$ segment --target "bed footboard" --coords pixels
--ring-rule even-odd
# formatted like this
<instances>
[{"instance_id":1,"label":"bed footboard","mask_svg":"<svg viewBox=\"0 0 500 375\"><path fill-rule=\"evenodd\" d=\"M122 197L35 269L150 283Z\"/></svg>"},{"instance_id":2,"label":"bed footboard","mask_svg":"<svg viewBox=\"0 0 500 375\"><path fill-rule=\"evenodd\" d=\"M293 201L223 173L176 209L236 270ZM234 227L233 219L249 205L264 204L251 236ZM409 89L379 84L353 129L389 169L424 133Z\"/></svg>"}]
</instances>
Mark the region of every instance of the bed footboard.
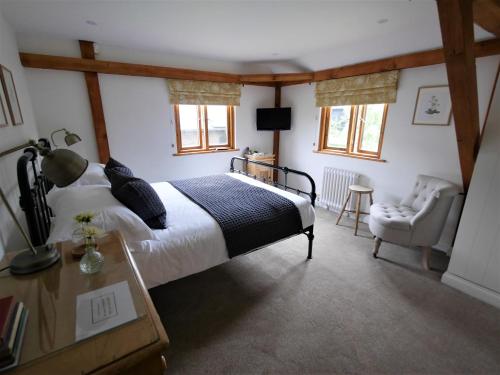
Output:
<instances>
[{"instance_id":1,"label":"bed footboard","mask_svg":"<svg viewBox=\"0 0 500 375\"><path fill-rule=\"evenodd\" d=\"M292 191L299 195L305 195L309 197L312 206L315 207L316 193L316 187L313 179L308 173L284 167L278 166L258 161L250 160L243 157L232 157L230 164L230 172L242 174L255 179L261 180L266 183L271 182L273 186L281 188L286 191ZM260 179L256 176L248 173L248 163L250 163L266 167L284 174L284 183L280 183L278 179L271 181ZM298 175L307 179L310 184L310 191L304 191L300 189L292 187L288 185L288 175L290 174ZM314 236L314 225L304 229L301 233L306 235L308 239L308 254L307 259L312 259L312 251ZM235 161L240 161L243 167L242 169L236 169L234 165Z\"/></svg>"}]
</instances>

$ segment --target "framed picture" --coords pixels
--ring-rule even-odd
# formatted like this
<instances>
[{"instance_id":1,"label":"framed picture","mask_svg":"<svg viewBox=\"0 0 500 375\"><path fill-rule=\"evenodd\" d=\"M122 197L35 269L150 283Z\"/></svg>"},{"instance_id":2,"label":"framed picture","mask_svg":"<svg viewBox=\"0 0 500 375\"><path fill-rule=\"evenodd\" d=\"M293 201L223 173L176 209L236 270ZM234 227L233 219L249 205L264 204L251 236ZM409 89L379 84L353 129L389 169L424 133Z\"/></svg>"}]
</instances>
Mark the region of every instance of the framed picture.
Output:
<instances>
[{"instance_id":1,"label":"framed picture","mask_svg":"<svg viewBox=\"0 0 500 375\"><path fill-rule=\"evenodd\" d=\"M2 89L0 87L0 128L8 126L8 122L7 111L5 104L6 104L5 97Z\"/></svg>"},{"instance_id":2,"label":"framed picture","mask_svg":"<svg viewBox=\"0 0 500 375\"><path fill-rule=\"evenodd\" d=\"M5 67L0 65L0 77L4 93L6 97L7 107L11 117L13 125L19 125L23 124L23 120L21 111L16 90L13 78L12 72Z\"/></svg>"},{"instance_id":3,"label":"framed picture","mask_svg":"<svg viewBox=\"0 0 500 375\"><path fill-rule=\"evenodd\" d=\"M419 88L418 91L414 113L413 120L413 125L439 125L444 126L449 125L451 117L451 101L448 85L441 85L439 86L424 86Z\"/></svg>"}]
</instances>

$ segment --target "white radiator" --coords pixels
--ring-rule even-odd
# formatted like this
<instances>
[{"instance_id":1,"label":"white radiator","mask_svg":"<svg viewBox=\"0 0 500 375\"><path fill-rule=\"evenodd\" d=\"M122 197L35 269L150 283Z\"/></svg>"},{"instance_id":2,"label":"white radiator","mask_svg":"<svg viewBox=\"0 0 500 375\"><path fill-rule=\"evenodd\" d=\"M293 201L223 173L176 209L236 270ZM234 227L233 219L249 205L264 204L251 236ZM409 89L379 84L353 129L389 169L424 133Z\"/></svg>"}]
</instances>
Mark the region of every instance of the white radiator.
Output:
<instances>
[{"instance_id":1,"label":"white radiator","mask_svg":"<svg viewBox=\"0 0 500 375\"><path fill-rule=\"evenodd\" d=\"M333 211L340 212L348 194L348 185L357 184L359 179L359 174L354 172L330 167L325 167L324 169L322 189L319 201L319 205ZM347 209L354 210L354 199L351 199L347 208Z\"/></svg>"}]
</instances>

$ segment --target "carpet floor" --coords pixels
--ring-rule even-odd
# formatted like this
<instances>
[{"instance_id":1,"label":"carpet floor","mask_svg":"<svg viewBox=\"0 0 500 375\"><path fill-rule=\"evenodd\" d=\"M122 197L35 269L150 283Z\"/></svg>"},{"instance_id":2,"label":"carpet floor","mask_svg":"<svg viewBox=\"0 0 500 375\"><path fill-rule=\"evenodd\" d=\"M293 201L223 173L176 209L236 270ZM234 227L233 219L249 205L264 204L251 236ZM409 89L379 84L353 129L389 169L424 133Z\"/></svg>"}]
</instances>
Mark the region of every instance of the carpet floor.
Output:
<instances>
[{"instance_id":1,"label":"carpet floor","mask_svg":"<svg viewBox=\"0 0 500 375\"><path fill-rule=\"evenodd\" d=\"M307 240L305 236L295 237L206 271L150 290L151 295L170 339L170 346L167 354L168 374L228 373L239 374L253 373L312 374L332 373L353 374L500 374L500 311L441 283L439 271L425 272L420 269L420 251L383 243L377 260L371 257L373 241L365 224L358 238L353 236L352 222L346 220L343 225L335 226L335 215L318 208L313 259L306 262ZM446 268L447 257L433 251L431 265L442 270Z\"/></svg>"}]
</instances>

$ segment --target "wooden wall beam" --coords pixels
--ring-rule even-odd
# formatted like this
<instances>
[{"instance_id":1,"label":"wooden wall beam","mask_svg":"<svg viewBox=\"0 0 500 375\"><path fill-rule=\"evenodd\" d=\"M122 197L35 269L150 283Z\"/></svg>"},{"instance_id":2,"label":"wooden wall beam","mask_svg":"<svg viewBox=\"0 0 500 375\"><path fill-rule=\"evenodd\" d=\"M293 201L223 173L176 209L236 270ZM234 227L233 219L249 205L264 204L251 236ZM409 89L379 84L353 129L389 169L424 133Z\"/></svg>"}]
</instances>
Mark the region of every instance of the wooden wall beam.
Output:
<instances>
[{"instance_id":1,"label":"wooden wall beam","mask_svg":"<svg viewBox=\"0 0 500 375\"><path fill-rule=\"evenodd\" d=\"M500 0L474 0L473 5L473 10L474 22L480 26L487 31L499 37L500 37Z\"/></svg>"},{"instance_id":2,"label":"wooden wall beam","mask_svg":"<svg viewBox=\"0 0 500 375\"><path fill-rule=\"evenodd\" d=\"M273 143L274 165L279 167L280 140L280 130L274 130L273 137ZM281 106L281 87L282 86L278 85L275 88L275 108L280 108ZM278 171L274 170L276 171L273 171L273 180L277 182L278 176Z\"/></svg>"},{"instance_id":3,"label":"wooden wall beam","mask_svg":"<svg viewBox=\"0 0 500 375\"><path fill-rule=\"evenodd\" d=\"M319 81L338 78L342 78L360 75L403 69L420 67L445 63L445 57L443 49L430 50L402 55L376 60L335 68L319 71L314 73L314 81ZM482 57L491 55L500 54L500 39L492 39L480 42L474 44L474 53L475 57Z\"/></svg>"},{"instance_id":4,"label":"wooden wall beam","mask_svg":"<svg viewBox=\"0 0 500 375\"><path fill-rule=\"evenodd\" d=\"M288 85L315 82L330 79L347 77L399 69L412 68L444 63L445 61L443 49L430 50L402 55L314 72L278 74L258 74L242 75L185 69L97 60L26 53L19 53L23 67L101 73L123 75L178 79L236 83L265 86ZM492 39L475 43L474 56L479 57L500 54L500 39Z\"/></svg>"},{"instance_id":5,"label":"wooden wall beam","mask_svg":"<svg viewBox=\"0 0 500 375\"><path fill-rule=\"evenodd\" d=\"M96 72L88 71L84 71L85 80L87 87L91 110L94 128L99 159L100 163L105 163L109 160L110 154L104 113L101 96L98 76ZM80 46L81 54L84 59L95 60L94 43L89 41L85 41L79 40Z\"/></svg>"},{"instance_id":6,"label":"wooden wall beam","mask_svg":"<svg viewBox=\"0 0 500 375\"><path fill-rule=\"evenodd\" d=\"M451 97L459 155L464 191L467 192L471 179L479 147L480 132L475 58L474 47L474 38L472 4L472 0L438 0L437 3L444 49L446 66Z\"/></svg>"}]
</instances>

